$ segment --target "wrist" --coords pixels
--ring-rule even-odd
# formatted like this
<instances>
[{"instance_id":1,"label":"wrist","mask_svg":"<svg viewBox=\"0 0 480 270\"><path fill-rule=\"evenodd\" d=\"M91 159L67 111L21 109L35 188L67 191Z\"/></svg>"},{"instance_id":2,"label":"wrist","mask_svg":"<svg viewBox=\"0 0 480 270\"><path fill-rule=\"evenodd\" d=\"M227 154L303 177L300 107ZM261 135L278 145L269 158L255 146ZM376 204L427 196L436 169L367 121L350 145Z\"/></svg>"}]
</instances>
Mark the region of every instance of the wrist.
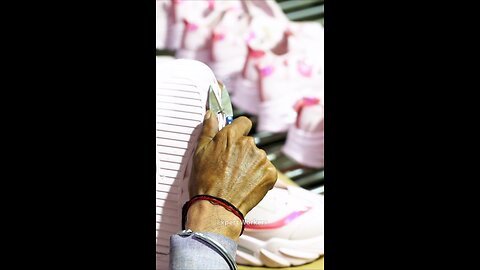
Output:
<instances>
[{"instance_id":1,"label":"wrist","mask_svg":"<svg viewBox=\"0 0 480 270\"><path fill-rule=\"evenodd\" d=\"M202 200L193 203L190 207L187 214L187 218L185 226L188 229L199 232L210 232L220 234L228 237L236 241L238 240L242 227L242 222L236 215L219 205L214 205L208 201Z\"/></svg>"}]
</instances>

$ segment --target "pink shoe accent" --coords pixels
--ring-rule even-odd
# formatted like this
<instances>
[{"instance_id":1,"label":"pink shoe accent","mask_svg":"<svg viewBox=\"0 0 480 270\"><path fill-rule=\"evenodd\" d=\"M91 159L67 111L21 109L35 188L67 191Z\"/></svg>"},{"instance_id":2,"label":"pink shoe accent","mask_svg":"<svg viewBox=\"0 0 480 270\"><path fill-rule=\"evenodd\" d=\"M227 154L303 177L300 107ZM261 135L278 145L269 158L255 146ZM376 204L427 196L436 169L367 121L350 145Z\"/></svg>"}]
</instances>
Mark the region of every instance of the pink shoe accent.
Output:
<instances>
[{"instance_id":1,"label":"pink shoe accent","mask_svg":"<svg viewBox=\"0 0 480 270\"><path fill-rule=\"evenodd\" d=\"M263 230L276 229L285 226L297 218L309 211L310 211L311 207L308 207L306 210L296 211L293 212L281 219L272 223L262 224L245 224L245 229Z\"/></svg>"},{"instance_id":2,"label":"pink shoe accent","mask_svg":"<svg viewBox=\"0 0 480 270\"><path fill-rule=\"evenodd\" d=\"M292 36L294 35L293 31L291 29L287 28L285 31L285 34L287 37Z\"/></svg>"},{"instance_id":3,"label":"pink shoe accent","mask_svg":"<svg viewBox=\"0 0 480 270\"><path fill-rule=\"evenodd\" d=\"M320 103L320 99L319 98L311 97L304 97L304 98L300 100L296 103L294 108L298 113L304 106L315 105L316 105Z\"/></svg>"},{"instance_id":4,"label":"pink shoe accent","mask_svg":"<svg viewBox=\"0 0 480 270\"><path fill-rule=\"evenodd\" d=\"M247 57L245 60L245 62L241 73L244 78L248 77L247 76L247 72L248 66L249 63L255 63L249 61L254 61L264 56L265 56L266 53L263 51L259 50L255 50L253 49L249 46L247 46L248 51L247 53ZM258 71L258 66L255 66L257 69Z\"/></svg>"},{"instance_id":5,"label":"pink shoe accent","mask_svg":"<svg viewBox=\"0 0 480 270\"><path fill-rule=\"evenodd\" d=\"M265 66L267 67L260 68L260 73L262 77L264 77L268 76L272 74L274 70L274 67L272 66Z\"/></svg>"},{"instance_id":6,"label":"pink shoe accent","mask_svg":"<svg viewBox=\"0 0 480 270\"><path fill-rule=\"evenodd\" d=\"M264 56L265 54L265 52L260 50L255 50L249 47L248 48L248 57L255 58L259 58Z\"/></svg>"},{"instance_id":7,"label":"pink shoe accent","mask_svg":"<svg viewBox=\"0 0 480 270\"><path fill-rule=\"evenodd\" d=\"M294 108L297 113L296 127L299 128L300 128L300 124L301 114L304 107L307 106L317 105L320 104L320 99L316 98L304 97L304 98L300 100L295 104Z\"/></svg>"},{"instance_id":8,"label":"pink shoe accent","mask_svg":"<svg viewBox=\"0 0 480 270\"><path fill-rule=\"evenodd\" d=\"M214 41L220 41L224 39L225 37L226 36L222 33L218 32L214 32L213 35L213 37L212 37Z\"/></svg>"},{"instance_id":9,"label":"pink shoe accent","mask_svg":"<svg viewBox=\"0 0 480 270\"><path fill-rule=\"evenodd\" d=\"M301 62L298 62L297 69L300 74L306 77L311 77L313 72L313 68L312 66L307 64L303 61L299 61Z\"/></svg>"},{"instance_id":10,"label":"pink shoe accent","mask_svg":"<svg viewBox=\"0 0 480 270\"><path fill-rule=\"evenodd\" d=\"M180 4L182 0L172 0L172 17L174 22L178 22L180 18L178 18L177 11L179 9L178 5Z\"/></svg>"},{"instance_id":11,"label":"pink shoe accent","mask_svg":"<svg viewBox=\"0 0 480 270\"><path fill-rule=\"evenodd\" d=\"M198 29L198 25L197 24L188 22L185 18L183 21L188 32L189 31L194 31Z\"/></svg>"},{"instance_id":12,"label":"pink shoe accent","mask_svg":"<svg viewBox=\"0 0 480 270\"><path fill-rule=\"evenodd\" d=\"M215 6L215 0L208 0L208 9L213 10L214 10Z\"/></svg>"}]
</instances>

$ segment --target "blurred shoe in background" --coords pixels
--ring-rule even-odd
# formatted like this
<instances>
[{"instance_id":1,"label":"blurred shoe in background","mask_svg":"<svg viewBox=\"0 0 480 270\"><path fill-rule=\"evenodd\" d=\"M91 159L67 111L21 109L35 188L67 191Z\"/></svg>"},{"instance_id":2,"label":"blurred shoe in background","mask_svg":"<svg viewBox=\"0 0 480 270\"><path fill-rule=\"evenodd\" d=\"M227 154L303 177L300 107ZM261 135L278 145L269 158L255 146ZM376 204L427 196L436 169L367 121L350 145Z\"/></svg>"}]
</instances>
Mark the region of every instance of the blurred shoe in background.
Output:
<instances>
[{"instance_id":1,"label":"blurred shoe in background","mask_svg":"<svg viewBox=\"0 0 480 270\"><path fill-rule=\"evenodd\" d=\"M232 98L233 104L241 110L253 115L257 115L260 102L259 90L260 82L260 74L257 66L260 60L265 56L266 52L273 51L282 46L281 42L284 40L285 32L287 21L281 21L265 16L252 19L248 32L248 38L246 41L247 49L247 53L241 73L235 79L232 85L234 94Z\"/></svg>"},{"instance_id":2,"label":"blurred shoe in background","mask_svg":"<svg viewBox=\"0 0 480 270\"><path fill-rule=\"evenodd\" d=\"M167 1L157 0L156 3L156 49L162 50L163 49L167 49L167 40L169 32L168 28L171 23L171 2Z\"/></svg>"},{"instance_id":3,"label":"blurred shoe in background","mask_svg":"<svg viewBox=\"0 0 480 270\"><path fill-rule=\"evenodd\" d=\"M233 104L240 110L252 115L258 115L258 131L279 132L284 132L295 119L295 113L292 109L294 102L302 96L304 92L308 92L317 89L323 88L324 60L324 29L319 23L303 22L299 23L268 18L264 16L252 22L250 29L250 38L247 42L247 55L242 72L232 83L234 95L232 99Z\"/></svg>"},{"instance_id":4,"label":"blurred shoe in background","mask_svg":"<svg viewBox=\"0 0 480 270\"><path fill-rule=\"evenodd\" d=\"M233 9L240 9L241 5L239 1L185 1L184 4L188 3L193 6L181 8L177 4L177 8L183 11L182 17L183 29L181 37L181 41L177 50L176 57L178 58L195 59L209 65L212 59L211 52L213 29L221 20L226 10ZM190 13L184 12L189 9ZM203 6L199 4L200 2L204 4ZM193 4L190 2L196 2Z\"/></svg>"},{"instance_id":5,"label":"blurred shoe in background","mask_svg":"<svg viewBox=\"0 0 480 270\"><path fill-rule=\"evenodd\" d=\"M296 105L297 114L295 126L294 124L288 130L286 142L282 150L287 156L304 166L312 168L324 168L324 109L323 98L302 98Z\"/></svg>"},{"instance_id":6,"label":"blurred shoe in background","mask_svg":"<svg viewBox=\"0 0 480 270\"><path fill-rule=\"evenodd\" d=\"M275 49L265 52L264 55L257 64L257 68L259 75L259 94L260 104L258 110L258 122L257 131L280 132L285 132L295 120L296 112L293 108L296 101L307 93L319 92L315 95L319 95L323 90L323 57L313 43L305 42L305 38L292 32L287 32L283 41Z\"/></svg>"},{"instance_id":7,"label":"blurred shoe in background","mask_svg":"<svg viewBox=\"0 0 480 270\"><path fill-rule=\"evenodd\" d=\"M219 80L220 80L225 84L230 86L233 78L239 74L244 64L247 53L246 41L248 37L247 34L250 18L242 6L230 8L225 11L219 23L214 27L211 39L211 54L210 65ZM234 93L231 86L229 89L230 94Z\"/></svg>"}]
</instances>

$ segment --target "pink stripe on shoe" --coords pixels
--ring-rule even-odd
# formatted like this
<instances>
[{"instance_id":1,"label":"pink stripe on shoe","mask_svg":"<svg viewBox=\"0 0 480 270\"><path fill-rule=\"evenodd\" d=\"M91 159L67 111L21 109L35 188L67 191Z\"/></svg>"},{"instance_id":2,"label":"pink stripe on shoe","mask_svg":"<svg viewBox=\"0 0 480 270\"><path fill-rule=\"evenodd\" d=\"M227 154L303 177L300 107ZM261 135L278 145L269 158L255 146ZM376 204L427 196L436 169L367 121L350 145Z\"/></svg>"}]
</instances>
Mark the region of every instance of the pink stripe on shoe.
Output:
<instances>
[{"instance_id":1,"label":"pink stripe on shoe","mask_svg":"<svg viewBox=\"0 0 480 270\"><path fill-rule=\"evenodd\" d=\"M248 47L248 57L255 58L260 58L264 56L265 54L265 52L261 50L257 50L253 49L249 46Z\"/></svg>"},{"instance_id":2,"label":"pink stripe on shoe","mask_svg":"<svg viewBox=\"0 0 480 270\"><path fill-rule=\"evenodd\" d=\"M266 66L260 69L260 73L262 77L264 77L268 76L272 74L274 70L274 67L269 65L270 66Z\"/></svg>"},{"instance_id":3,"label":"pink stripe on shoe","mask_svg":"<svg viewBox=\"0 0 480 270\"><path fill-rule=\"evenodd\" d=\"M220 41L224 39L225 37L226 36L222 33L218 32L214 32L213 35L213 40L216 41Z\"/></svg>"},{"instance_id":4,"label":"pink stripe on shoe","mask_svg":"<svg viewBox=\"0 0 480 270\"><path fill-rule=\"evenodd\" d=\"M305 63L306 62L301 61L300 63L299 61L297 68L300 74L306 77L311 77L313 72L313 68L312 66Z\"/></svg>"},{"instance_id":5,"label":"pink stripe on shoe","mask_svg":"<svg viewBox=\"0 0 480 270\"><path fill-rule=\"evenodd\" d=\"M215 6L215 0L208 0L208 9L213 10L214 10Z\"/></svg>"},{"instance_id":6,"label":"pink stripe on shoe","mask_svg":"<svg viewBox=\"0 0 480 270\"><path fill-rule=\"evenodd\" d=\"M190 23L188 20L184 19L183 21L185 26L188 32L189 31L194 31L198 29L198 25L194 23Z\"/></svg>"},{"instance_id":7,"label":"pink stripe on shoe","mask_svg":"<svg viewBox=\"0 0 480 270\"><path fill-rule=\"evenodd\" d=\"M312 207L308 207L306 210L296 211L293 212L281 219L272 223L262 224L248 224L250 223L245 224L245 229L264 230L272 229L276 229L284 226L288 224L305 213L309 211Z\"/></svg>"}]
</instances>

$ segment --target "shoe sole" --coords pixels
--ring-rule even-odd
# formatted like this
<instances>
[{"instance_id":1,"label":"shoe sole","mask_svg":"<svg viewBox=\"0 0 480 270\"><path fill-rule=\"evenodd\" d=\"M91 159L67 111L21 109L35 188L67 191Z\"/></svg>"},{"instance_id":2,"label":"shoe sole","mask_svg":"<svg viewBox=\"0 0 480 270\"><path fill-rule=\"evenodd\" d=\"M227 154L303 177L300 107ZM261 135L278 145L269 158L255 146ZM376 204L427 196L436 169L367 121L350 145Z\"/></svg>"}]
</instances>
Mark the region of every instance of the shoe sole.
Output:
<instances>
[{"instance_id":1,"label":"shoe sole","mask_svg":"<svg viewBox=\"0 0 480 270\"><path fill-rule=\"evenodd\" d=\"M191 168L192 158L203 123L206 108L209 85L218 85L215 77L209 67L200 62L192 60L164 60L157 58L156 109L156 138L157 172L156 195L156 226L157 232L156 237L157 269L169 269L169 256L170 236L181 231L181 208L188 199L188 181Z\"/></svg>"},{"instance_id":2,"label":"shoe sole","mask_svg":"<svg viewBox=\"0 0 480 270\"><path fill-rule=\"evenodd\" d=\"M237 263L239 264L255 266L278 267L285 267L302 265L314 261L324 254L324 241L323 236L302 240L293 240L277 238L273 238L263 241L247 235L242 235L239 240L236 258Z\"/></svg>"}]
</instances>

